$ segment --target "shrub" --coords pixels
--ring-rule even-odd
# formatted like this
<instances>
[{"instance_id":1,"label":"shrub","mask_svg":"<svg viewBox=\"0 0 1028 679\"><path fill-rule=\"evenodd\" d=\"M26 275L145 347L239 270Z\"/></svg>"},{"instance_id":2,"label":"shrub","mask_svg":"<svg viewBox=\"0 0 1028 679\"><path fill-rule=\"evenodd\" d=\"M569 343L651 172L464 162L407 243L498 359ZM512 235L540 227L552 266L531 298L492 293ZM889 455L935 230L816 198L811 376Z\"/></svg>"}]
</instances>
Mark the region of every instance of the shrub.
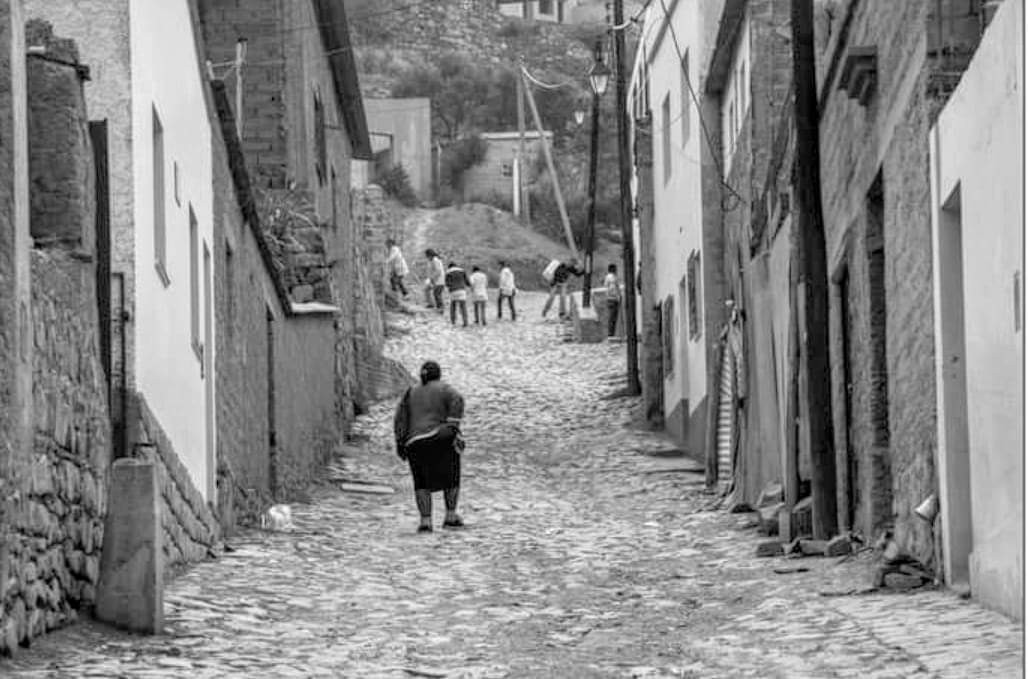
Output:
<instances>
[{"instance_id":1,"label":"shrub","mask_svg":"<svg viewBox=\"0 0 1028 679\"><path fill-rule=\"evenodd\" d=\"M397 164L384 172L377 178L377 182L387 195L391 196L407 207L415 207L419 202L411 184L409 175L402 165Z\"/></svg>"}]
</instances>

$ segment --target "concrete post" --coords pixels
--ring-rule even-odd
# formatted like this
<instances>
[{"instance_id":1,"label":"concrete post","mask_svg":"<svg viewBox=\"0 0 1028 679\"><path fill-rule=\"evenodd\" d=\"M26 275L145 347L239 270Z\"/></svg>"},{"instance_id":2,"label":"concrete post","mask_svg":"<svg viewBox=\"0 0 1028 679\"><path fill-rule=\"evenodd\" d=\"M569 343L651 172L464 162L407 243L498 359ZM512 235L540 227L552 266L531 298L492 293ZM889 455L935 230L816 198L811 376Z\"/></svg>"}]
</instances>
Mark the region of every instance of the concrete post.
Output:
<instances>
[{"instance_id":1,"label":"concrete post","mask_svg":"<svg viewBox=\"0 0 1028 679\"><path fill-rule=\"evenodd\" d=\"M108 513L105 524L101 569L95 613L99 620L133 632L157 634L163 630L163 576L164 566L160 493L156 469L152 462L133 458L121 458L112 465Z\"/></svg>"},{"instance_id":2,"label":"concrete post","mask_svg":"<svg viewBox=\"0 0 1028 679\"><path fill-rule=\"evenodd\" d=\"M31 328L29 194L28 189L27 102L24 26L21 0L0 0L0 568L0 610L4 605L8 578L6 564L10 563L10 518L17 507L15 490L21 487L20 479L32 449L32 381L33 347Z\"/></svg>"},{"instance_id":3,"label":"concrete post","mask_svg":"<svg viewBox=\"0 0 1028 679\"><path fill-rule=\"evenodd\" d=\"M642 312L642 343L641 350L643 403L647 421L655 427L663 427L663 386L661 332L661 311L656 299L655 257L656 245L654 217L653 173L652 162L652 128L651 118L636 120L635 158L637 181L636 205L639 225L640 289Z\"/></svg>"}]
</instances>

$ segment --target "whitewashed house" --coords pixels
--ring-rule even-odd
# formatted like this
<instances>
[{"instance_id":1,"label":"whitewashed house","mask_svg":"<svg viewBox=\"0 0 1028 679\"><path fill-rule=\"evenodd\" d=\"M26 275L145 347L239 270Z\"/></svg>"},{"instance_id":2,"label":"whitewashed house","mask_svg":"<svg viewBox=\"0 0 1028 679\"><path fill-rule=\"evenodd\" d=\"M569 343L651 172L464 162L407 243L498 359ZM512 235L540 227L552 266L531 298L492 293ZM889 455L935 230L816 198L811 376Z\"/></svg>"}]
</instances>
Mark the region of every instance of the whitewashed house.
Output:
<instances>
[{"instance_id":1,"label":"whitewashed house","mask_svg":"<svg viewBox=\"0 0 1028 679\"><path fill-rule=\"evenodd\" d=\"M1024 217L1023 3L1003 2L989 26L970 65L931 131L932 217L938 447L937 451L944 574L949 585L969 587L973 597L1016 618L1023 618L1024 481L1024 285L1023 281Z\"/></svg>"},{"instance_id":2,"label":"whitewashed house","mask_svg":"<svg viewBox=\"0 0 1028 679\"><path fill-rule=\"evenodd\" d=\"M192 0L26 0L26 15L51 21L57 34L76 40L82 61L93 67L85 91L90 118L107 121L112 275L120 285L112 285L112 305L119 313L113 321L112 369L119 375L124 389L113 395L117 454L132 454L139 443L136 418L150 419L147 431L158 427L172 450L161 450L161 456L176 456L204 501L212 499L215 492L214 327L212 305L213 275L211 109L197 30L196 6Z\"/></svg>"}]
</instances>

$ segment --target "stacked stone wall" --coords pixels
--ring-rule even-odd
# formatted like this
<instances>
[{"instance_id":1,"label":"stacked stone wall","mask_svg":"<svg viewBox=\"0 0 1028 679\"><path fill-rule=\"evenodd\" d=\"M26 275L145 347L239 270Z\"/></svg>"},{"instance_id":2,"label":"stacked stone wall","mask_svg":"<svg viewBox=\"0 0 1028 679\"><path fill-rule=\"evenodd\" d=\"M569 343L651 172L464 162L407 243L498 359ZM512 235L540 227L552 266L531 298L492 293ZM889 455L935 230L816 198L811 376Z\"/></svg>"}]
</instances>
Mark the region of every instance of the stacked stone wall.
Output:
<instances>
[{"instance_id":1,"label":"stacked stone wall","mask_svg":"<svg viewBox=\"0 0 1028 679\"><path fill-rule=\"evenodd\" d=\"M29 60L27 74L30 99L26 112L32 133L26 164L11 171L31 178L31 228L39 247L31 252L31 331L33 440L11 457L21 460L18 475L7 474L9 510L0 558L0 653L8 653L36 637L74 619L79 608L92 606L98 581L111 447L107 386L100 355L95 263L93 259L94 213L93 168L77 54L73 43L54 39L48 25L34 22L26 29L43 51Z\"/></svg>"},{"instance_id":2,"label":"stacked stone wall","mask_svg":"<svg viewBox=\"0 0 1028 679\"><path fill-rule=\"evenodd\" d=\"M133 397L133 410L137 419L133 456L153 462L157 470L161 499L161 517L165 566L169 569L204 559L215 550L220 538L219 524L214 512L193 484L188 471L179 458L170 441L142 395L137 392Z\"/></svg>"},{"instance_id":3,"label":"stacked stone wall","mask_svg":"<svg viewBox=\"0 0 1028 679\"><path fill-rule=\"evenodd\" d=\"M7 556L0 571L3 614L0 629L0 653L12 652L18 644L29 645L31 639L74 620L79 609L93 604L97 582L107 500L107 471L110 461L110 433L106 388L99 355L94 265L62 249L32 252L33 332L35 344L33 383L34 441L29 465L23 478L11 523Z\"/></svg>"}]
</instances>

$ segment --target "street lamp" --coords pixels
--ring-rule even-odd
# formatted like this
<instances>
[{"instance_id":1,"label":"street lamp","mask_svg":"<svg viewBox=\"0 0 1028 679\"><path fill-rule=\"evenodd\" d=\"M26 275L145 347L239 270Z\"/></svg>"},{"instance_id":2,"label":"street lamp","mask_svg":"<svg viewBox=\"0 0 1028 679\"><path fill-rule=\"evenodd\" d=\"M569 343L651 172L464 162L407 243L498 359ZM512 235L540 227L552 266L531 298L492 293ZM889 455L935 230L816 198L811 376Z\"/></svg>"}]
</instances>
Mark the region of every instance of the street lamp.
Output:
<instances>
[{"instance_id":1,"label":"street lamp","mask_svg":"<svg viewBox=\"0 0 1028 679\"><path fill-rule=\"evenodd\" d=\"M573 113L576 124L580 126L584 121L585 115L585 111L579 108L576 108Z\"/></svg>"},{"instance_id":2,"label":"street lamp","mask_svg":"<svg viewBox=\"0 0 1028 679\"><path fill-rule=\"evenodd\" d=\"M594 51L594 63L589 73L589 82L593 92L592 105L592 122L590 150L589 195L585 260L585 271L583 279L583 307L591 307L591 299L595 221L596 184L600 98L606 91L610 76L610 72L604 62L602 39L597 39Z\"/></svg>"}]
</instances>

